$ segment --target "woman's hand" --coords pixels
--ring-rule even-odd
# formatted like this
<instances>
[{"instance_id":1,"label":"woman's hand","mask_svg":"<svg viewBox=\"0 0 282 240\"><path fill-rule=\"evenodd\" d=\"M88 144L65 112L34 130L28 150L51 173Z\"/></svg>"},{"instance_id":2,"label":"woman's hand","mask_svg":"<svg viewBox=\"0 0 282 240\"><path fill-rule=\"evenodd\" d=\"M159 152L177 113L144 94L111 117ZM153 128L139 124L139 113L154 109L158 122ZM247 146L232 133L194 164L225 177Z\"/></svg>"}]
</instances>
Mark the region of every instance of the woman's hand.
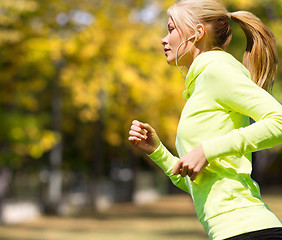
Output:
<instances>
[{"instance_id":1,"label":"woman's hand","mask_svg":"<svg viewBox=\"0 0 282 240\"><path fill-rule=\"evenodd\" d=\"M149 155L155 151L159 145L160 144L160 140L156 132L149 124L140 122L136 120L135 119L132 123L131 129L129 132L129 141L136 147L142 151Z\"/></svg>"},{"instance_id":2,"label":"woman's hand","mask_svg":"<svg viewBox=\"0 0 282 240\"><path fill-rule=\"evenodd\" d=\"M205 157L202 145L200 145L192 150L192 151L182 157L173 168L172 172L174 175L181 174L182 177L185 177L187 174L193 182L194 181L201 170L207 166L208 164L206 157Z\"/></svg>"}]
</instances>

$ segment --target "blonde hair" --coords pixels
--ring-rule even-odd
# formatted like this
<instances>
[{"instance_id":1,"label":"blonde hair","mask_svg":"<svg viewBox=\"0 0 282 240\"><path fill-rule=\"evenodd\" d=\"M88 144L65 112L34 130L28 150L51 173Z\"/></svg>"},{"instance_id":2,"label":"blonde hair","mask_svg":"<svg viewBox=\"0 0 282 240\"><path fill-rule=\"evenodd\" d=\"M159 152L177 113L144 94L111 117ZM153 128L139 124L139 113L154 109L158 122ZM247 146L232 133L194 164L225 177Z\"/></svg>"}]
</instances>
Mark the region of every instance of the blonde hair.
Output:
<instances>
[{"instance_id":1,"label":"blonde hair","mask_svg":"<svg viewBox=\"0 0 282 240\"><path fill-rule=\"evenodd\" d=\"M197 24L207 24L206 32L210 37L210 49L214 49L218 48L226 50L232 38L232 30L229 21L232 19L240 25L244 32L247 40L247 44L243 59L243 63L249 70L252 76L252 80L259 86L267 90L273 85L275 75L277 71L278 61L278 54L276 46L276 39L273 33L261 21L261 20L251 13L246 11L241 11L230 13L227 10L219 0L180 0L168 8L168 14L174 22L177 28L181 31L184 38L187 38L188 34L191 30L197 32L196 29Z\"/></svg>"}]
</instances>

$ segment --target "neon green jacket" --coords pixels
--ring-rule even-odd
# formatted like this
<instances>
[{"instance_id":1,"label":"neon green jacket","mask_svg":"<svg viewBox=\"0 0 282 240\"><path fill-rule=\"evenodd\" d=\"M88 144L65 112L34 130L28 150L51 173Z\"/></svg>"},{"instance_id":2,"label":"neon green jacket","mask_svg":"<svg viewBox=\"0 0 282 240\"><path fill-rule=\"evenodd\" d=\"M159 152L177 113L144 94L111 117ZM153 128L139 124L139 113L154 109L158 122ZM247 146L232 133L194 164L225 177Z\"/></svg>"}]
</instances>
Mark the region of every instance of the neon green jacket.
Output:
<instances>
[{"instance_id":1,"label":"neon green jacket","mask_svg":"<svg viewBox=\"0 0 282 240\"><path fill-rule=\"evenodd\" d=\"M249 71L231 55L222 51L210 51L199 55L192 64L186 77L184 96L187 101L182 112L177 131L176 144L177 151L180 158L194 148L202 144L204 152L209 164L197 177L193 182L187 177L183 178L179 175L173 175L172 170L178 159L171 154L162 144L149 157L159 165L170 178L174 184L183 190L191 194L199 220L211 239L223 239L247 232L274 227L282 227L281 223L274 214L270 212L267 206L261 199L259 188L256 182L252 180L250 176L252 168L251 159L251 152L273 147L282 143L282 106L268 93L253 83ZM249 118L255 119L256 123L250 125Z\"/></svg>"}]
</instances>

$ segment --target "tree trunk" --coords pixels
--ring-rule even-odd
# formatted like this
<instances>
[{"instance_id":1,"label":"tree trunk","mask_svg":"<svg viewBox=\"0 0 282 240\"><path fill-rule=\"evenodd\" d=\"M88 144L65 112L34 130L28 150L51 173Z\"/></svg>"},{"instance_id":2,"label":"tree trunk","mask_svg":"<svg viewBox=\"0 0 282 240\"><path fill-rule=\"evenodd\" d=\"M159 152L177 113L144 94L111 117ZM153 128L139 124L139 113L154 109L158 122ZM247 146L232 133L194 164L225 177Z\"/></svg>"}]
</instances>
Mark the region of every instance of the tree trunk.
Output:
<instances>
[{"instance_id":1,"label":"tree trunk","mask_svg":"<svg viewBox=\"0 0 282 240\"><path fill-rule=\"evenodd\" d=\"M106 97L105 93L102 89L98 95L101 105L99 112L99 118L95 125L95 127L94 131L96 132L94 141L94 149L93 168L92 183L90 197L90 201L92 205L93 205L95 209L97 206L97 199L99 196L98 187L97 185L101 179L103 175L104 167L104 158L105 146L103 137L104 125L104 115L105 111Z\"/></svg>"},{"instance_id":2,"label":"tree trunk","mask_svg":"<svg viewBox=\"0 0 282 240\"><path fill-rule=\"evenodd\" d=\"M62 153L63 149L62 138L59 143L57 143L51 151L49 161L50 159L50 170L49 183L47 197L47 202L45 208L46 212L50 214L58 214L59 207L61 202L62 194L62 171L61 171ZM52 121L52 130L58 133L62 136L62 131L61 127L62 123L62 93L61 88L59 82L59 77L54 79L52 102L51 103L52 113L51 111ZM56 63L57 71L57 76L59 76L60 71L63 66L63 62Z\"/></svg>"},{"instance_id":3,"label":"tree trunk","mask_svg":"<svg viewBox=\"0 0 282 240\"><path fill-rule=\"evenodd\" d=\"M2 210L3 202L7 193L11 182L12 176L12 172L10 168L6 167L5 167L0 170L0 223L2 223Z\"/></svg>"}]
</instances>

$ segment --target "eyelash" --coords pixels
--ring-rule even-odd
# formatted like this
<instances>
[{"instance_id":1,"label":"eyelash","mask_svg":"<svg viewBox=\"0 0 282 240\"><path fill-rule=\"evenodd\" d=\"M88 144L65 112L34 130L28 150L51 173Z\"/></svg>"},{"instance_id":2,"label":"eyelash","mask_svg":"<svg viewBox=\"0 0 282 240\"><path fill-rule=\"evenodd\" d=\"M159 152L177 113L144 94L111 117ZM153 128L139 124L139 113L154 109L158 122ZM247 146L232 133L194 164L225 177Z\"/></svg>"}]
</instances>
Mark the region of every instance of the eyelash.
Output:
<instances>
[{"instance_id":1,"label":"eyelash","mask_svg":"<svg viewBox=\"0 0 282 240\"><path fill-rule=\"evenodd\" d=\"M175 28L168 28L169 33L171 33L174 29Z\"/></svg>"}]
</instances>

